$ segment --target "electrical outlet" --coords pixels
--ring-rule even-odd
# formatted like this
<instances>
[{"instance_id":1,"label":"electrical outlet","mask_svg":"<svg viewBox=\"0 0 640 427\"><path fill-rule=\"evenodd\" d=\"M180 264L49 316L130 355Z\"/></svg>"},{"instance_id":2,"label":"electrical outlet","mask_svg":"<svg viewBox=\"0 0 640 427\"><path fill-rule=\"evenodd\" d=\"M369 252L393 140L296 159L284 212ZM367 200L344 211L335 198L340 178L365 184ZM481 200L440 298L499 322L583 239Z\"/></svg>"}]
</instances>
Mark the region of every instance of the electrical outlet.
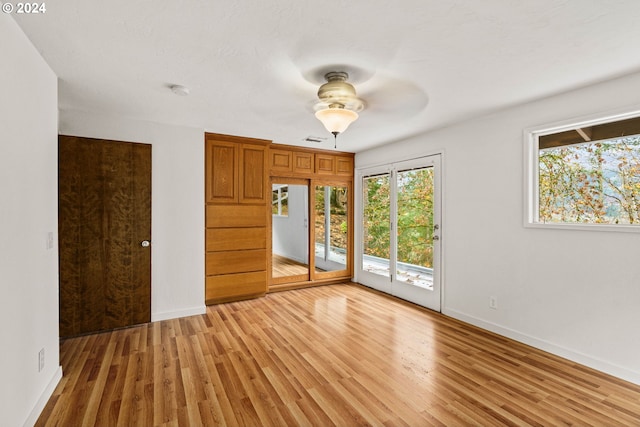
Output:
<instances>
[{"instance_id":1,"label":"electrical outlet","mask_svg":"<svg viewBox=\"0 0 640 427\"><path fill-rule=\"evenodd\" d=\"M38 356L38 372L40 372L44 369L45 363L45 349L43 348L39 351Z\"/></svg>"},{"instance_id":2,"label":"electrical outlet","mask_svg":"<svg viewBox=\"0 0 640 427\"><path fill-rule=\"evenodd\" d=\"M54 233L52 232L48 232L47 234L46 245L46 249L49 250L53 249L54 245Z\"/></svg>"},{"instance_id":3,"label":"electrical outlet","mask_svg":"<svg viewBox=\"0 0 640 427\"><path fill-rule=\"evenodd\" d=\"M489 307L494 310L498 308L497 296L490 296L489 299Z\"/></svg>"}]
</instances>

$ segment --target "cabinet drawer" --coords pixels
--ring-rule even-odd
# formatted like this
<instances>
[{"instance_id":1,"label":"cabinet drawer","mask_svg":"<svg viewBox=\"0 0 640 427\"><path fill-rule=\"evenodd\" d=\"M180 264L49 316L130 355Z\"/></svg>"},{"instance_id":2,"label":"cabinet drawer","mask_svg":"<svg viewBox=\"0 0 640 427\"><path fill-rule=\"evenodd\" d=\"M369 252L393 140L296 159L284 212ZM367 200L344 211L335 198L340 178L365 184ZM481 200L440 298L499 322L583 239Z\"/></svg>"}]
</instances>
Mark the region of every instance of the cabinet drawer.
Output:
<instances>
[{"instance_id":1,"label":"cabinet drawer","mask_svg":"<svg viewBox=\"0 0 640 427\"><path fill-rule=\"evenodd\" d=\"M266 205L252 206L244 205L207 205L206 210L206 228L251 227L266 227L267 216Z\"/></svg>"},{"instance_id":2,"label":"cabinet drawer","mask_svg":"<svg viewBox=\"0 0 640 427\"><path fill-rule=\"evenodd\" d=\"M219 251L229 251L251 249L266 249L266 227L257 227L255 228L210 228L206 230L206 252Z\"/></svg>"},{"instance_id":3,"label":"cabinet drawer","mask_svg":"<svg viewBox=\"0 0 640 427\"><path fill-rule=\"evenodd\" d=\"M228 300L250 296L258 296L267 292L267 274L264 272L258 272L212 276L206 278L206 287L205 298L207 304Z\"/></svg>"},{"instance_id":4,"label":"cabinet drawer","mask_svg":"<svg viewBox=\"0 0 640 427\"><path fill-rule=\"evenodd\" d=\"M259 249L257 250L229 251L221 252L210 252L206 254L206 276L224 274L261 271L266 271L266 249Z\"/></svg>"}]
</instances>

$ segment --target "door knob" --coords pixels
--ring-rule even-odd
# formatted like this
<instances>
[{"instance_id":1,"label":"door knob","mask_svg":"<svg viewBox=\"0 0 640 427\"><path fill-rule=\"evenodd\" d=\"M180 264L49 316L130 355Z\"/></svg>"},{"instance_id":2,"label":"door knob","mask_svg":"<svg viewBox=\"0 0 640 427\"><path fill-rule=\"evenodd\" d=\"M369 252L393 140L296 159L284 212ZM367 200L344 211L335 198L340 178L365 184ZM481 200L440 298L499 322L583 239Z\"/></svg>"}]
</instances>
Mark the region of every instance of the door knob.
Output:
<instances>
[{"instance_id":1,"label":"door knob","mask_svg":"<svg viewBox=\"0 0 640 427\"><path fill-rule=\"evenodd\" d=\"M139 244L143 247L145 247L145 248L150 246L150 241L148 240L144 240Z\"/></svg>"}]
</instances>

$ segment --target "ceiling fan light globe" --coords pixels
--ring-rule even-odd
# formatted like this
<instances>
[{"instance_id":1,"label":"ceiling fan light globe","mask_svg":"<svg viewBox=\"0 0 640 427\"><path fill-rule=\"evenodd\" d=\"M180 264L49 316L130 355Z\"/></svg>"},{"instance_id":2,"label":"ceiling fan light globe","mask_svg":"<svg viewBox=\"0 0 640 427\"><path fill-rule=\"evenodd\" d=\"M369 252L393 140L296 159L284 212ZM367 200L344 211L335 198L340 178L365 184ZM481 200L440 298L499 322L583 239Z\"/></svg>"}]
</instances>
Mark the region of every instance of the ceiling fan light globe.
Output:
<instances>
[{"instance_id":1,"label":"ceiling fan light globe","mask_svg":"<svg viewBox=\"0 0 640 427\"><path fill-rule=\"evenodd\" d=\"M317 119L321 121L325 128L331 133L341 133L345 131L351 123L358 119L358 115L356 112L342 108L328 108L316 112L315 115Z\"/></svg>"}]
</instances>

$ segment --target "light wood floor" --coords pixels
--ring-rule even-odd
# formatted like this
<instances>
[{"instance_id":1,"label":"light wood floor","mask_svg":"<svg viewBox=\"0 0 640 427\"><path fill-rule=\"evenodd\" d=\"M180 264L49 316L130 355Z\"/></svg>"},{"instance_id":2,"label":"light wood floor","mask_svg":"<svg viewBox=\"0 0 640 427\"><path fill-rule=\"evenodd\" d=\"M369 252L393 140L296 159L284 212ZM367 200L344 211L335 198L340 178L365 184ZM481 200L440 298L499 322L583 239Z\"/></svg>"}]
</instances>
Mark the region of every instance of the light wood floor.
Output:
<instances>
[{"instance_id":1,"label":"light wood floor","mask_svg":"<svg viewBox=\"0 0 640 427\"><path fill-rule=\"evenodd\" d=\"M62 343L61 358L64 376L38 421L37 426L189 426L206 425L281 426L358 426L362 425L391 426L537 425L622 426L640 425L640 387L369 290L358 285L346 284L316 287L270 294L263 298L208 307L206 315L153 323L128 329L66 340Z\"/></svg>"},{"instance_id":2,"label":"light wood floor","mask_svg":"<svg viewBox=\"0 0 640 427\"><path fill-rule=\"evenodd\" d=\"M274 254L272 257L272 277L276 278L279 277L296 276L300 275L309 274L309 270L308 265L306 265L286 257Z\"/></svg>"}]
</instances>

